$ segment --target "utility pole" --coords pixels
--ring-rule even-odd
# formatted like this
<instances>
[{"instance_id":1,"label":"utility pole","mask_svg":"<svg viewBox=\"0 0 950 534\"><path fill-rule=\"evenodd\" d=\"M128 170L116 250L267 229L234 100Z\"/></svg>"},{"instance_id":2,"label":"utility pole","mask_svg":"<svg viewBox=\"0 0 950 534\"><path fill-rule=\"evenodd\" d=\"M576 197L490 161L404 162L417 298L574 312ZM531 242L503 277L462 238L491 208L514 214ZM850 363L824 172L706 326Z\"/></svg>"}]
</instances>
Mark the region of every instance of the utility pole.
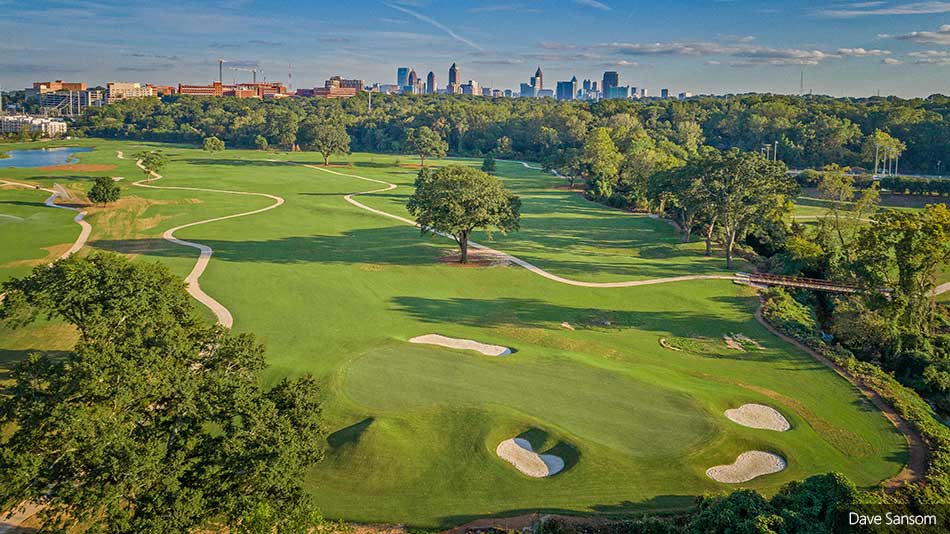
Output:
<instances>
[{"instance_id":1,"label":"utility pole","mask_svg":"<svg viewBox=\"0 0 950 534\"><path fill-rule=\"evenodd\" d=\"M778 142L774 140L773 145L773 161L777 161L777 146Z\"/></svg>"}]
</instances>

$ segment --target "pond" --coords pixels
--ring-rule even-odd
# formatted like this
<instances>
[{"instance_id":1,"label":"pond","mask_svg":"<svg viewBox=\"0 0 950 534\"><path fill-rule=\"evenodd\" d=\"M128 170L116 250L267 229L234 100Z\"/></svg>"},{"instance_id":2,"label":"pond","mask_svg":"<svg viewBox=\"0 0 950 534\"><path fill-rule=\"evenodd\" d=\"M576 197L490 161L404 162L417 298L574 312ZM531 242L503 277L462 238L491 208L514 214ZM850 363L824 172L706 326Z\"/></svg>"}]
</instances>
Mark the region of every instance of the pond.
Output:
<instances>
[{"instance_id":1,"label":"pond","mask_svg":"<svg viewBox=\"0 0 950 534\"><path fill-rule=\"evenodd\" d=\"M72 154L92 151L93 148L65 147L53 148L22 150L12 150L5 153L10 157L0 159L0 168L13 167L24 168L53 166L69 164L78 161Z\"/></svg>"}]
</instances>

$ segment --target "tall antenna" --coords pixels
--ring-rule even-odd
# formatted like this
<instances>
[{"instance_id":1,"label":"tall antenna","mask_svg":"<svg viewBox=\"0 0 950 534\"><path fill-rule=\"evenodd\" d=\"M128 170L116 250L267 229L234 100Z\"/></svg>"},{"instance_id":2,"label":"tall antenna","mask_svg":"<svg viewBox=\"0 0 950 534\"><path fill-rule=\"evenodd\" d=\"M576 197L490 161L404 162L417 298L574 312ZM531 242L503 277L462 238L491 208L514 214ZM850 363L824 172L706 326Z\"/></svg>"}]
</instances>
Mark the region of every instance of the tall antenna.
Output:
<instances>
[{"instance_id":1,"label":"tall antenna","mask_svg":"<svg viewBox=\"0 0 950 534\"><path fill-rule=\"evenodd\" d=\"M800 84L800 90L799 95L803 95L804 93L804 70L801 71Z\"/></svg>"}]
</instances>

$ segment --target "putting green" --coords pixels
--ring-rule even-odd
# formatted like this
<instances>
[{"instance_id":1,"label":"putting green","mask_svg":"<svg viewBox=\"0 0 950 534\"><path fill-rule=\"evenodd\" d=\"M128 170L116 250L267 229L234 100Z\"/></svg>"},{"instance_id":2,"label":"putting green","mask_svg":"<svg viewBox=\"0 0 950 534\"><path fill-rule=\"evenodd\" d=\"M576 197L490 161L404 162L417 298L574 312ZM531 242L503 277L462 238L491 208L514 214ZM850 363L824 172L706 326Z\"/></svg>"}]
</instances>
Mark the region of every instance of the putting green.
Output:
<instances>
[{"instance_id":1,"label":"putting green","mask_svg":"<svg viewBox=\"0 0 950 534\"><path fill-rule=\"evenodd\" d=\"M787 470L742 484L769 493L787 481L838 470L865 487L897 474L906 458L906 442L850 384L806 355L770 335L752 317L757 301L750 289L724 281L705 280L614 289L574 287L548 280L519 267L466 268L437 261L454 246L445 238L420 237L418 230L346 203L344 195L381 186L288 163L319 163L319 156L230 150L213 155L194 149L164 146L173 159L159 185L261 192L284 197L285 205L262 214L186 228L176 236L213 247L214 255L201 281L201 288L232 311L236 331L252 331L268 344L268 384L288 375L311 372L327 383L325 409L329 435L326 458L308 474L308 487L327 516L359 521L397 522L422 527L444 527L482 516L538 510L615 513L691 506L694 495L736 488L710 480L704 473L711 466L731 463L745 450L774 451L788 460ZM668 223L599 206L558 188L560 179L512 162L498 162L498 176L523 197L525 214L521 232L480 242L521 257L557 275L587 281L618 281L693 274L727 274L721 257L705 258L701 242L683 244ZM94 227L89 249L113 250L165 263L182 276L189 273L197 252L159 239L163 230L186 223L264 207L268 199L221 194L135 188L130 182L142 174L114 152L134 153L142 144L83 139L74 143L98 149L79 156L84 163L116 164L125 202L86 217ZM402 216L416 170L396 164L416 163L408 156L357 154L337 159L350 165L334 170L398 184L393 191L358 197L369 206ZM536 450L565 458L566 470L545 480L525 477L494 453L499 442L521 434ZM665 349L657 341L662 337L721 339L723 333L742 333L762 343L764 351L695 353ZM785 414L793 427L783 434L742 427L725 418L722 411L747 403L768 404ZM409 338L432 333L512 347L515 354L502 358L408 343ZM0 350L44 349L47 340L0 331ZM23 169L4 173L11 178L81 185L84 180Z\"/></svg>"}]
</instances>

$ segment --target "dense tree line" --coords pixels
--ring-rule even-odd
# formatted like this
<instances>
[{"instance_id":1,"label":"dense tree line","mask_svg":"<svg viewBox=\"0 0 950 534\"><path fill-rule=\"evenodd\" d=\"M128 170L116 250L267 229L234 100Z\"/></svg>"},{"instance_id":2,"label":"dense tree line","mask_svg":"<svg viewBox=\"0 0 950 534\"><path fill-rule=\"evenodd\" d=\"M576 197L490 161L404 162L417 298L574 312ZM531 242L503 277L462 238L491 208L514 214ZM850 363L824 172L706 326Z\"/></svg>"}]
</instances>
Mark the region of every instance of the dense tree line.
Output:
<instances>
[{"instance_id":1,"label":"dense tree line","mask_svg":"<svg viewBox=\"0 0 950 534\"><path fill-rule=\"evenodd\" d=\"M355 151L405 152L408 130L427 126L445 140L452 155L481 156L491 153L498 157L550 162L553 167L572 158L595 128L625 129L634 132L629 142L651 144L657 158L688 153L704 143L720 149L737 148L759 152L764 145L777 146L778 158L792 168L819 167L832 163L873 168L885 150L868 151L868 146L885 145L901 151L900 168L909 172L934 173L940 161L944 170L950 163L950 98L938 94L927 99L873 98L864 99L753 94L723 97L698 97L683 101L672 100L557 102L552 99L504 99L435 95L375 95L371 112L364 94L347 100L289 99L267 101L181 96L130 100L87 110L78 124L87 135L199 143L212 135L235 147L260 147L259 137L269 146L294 147L301 125L308 120L332 120L345 124ZM619 146L622 154L629 146Z\"/></svg>"}]
</instances>

